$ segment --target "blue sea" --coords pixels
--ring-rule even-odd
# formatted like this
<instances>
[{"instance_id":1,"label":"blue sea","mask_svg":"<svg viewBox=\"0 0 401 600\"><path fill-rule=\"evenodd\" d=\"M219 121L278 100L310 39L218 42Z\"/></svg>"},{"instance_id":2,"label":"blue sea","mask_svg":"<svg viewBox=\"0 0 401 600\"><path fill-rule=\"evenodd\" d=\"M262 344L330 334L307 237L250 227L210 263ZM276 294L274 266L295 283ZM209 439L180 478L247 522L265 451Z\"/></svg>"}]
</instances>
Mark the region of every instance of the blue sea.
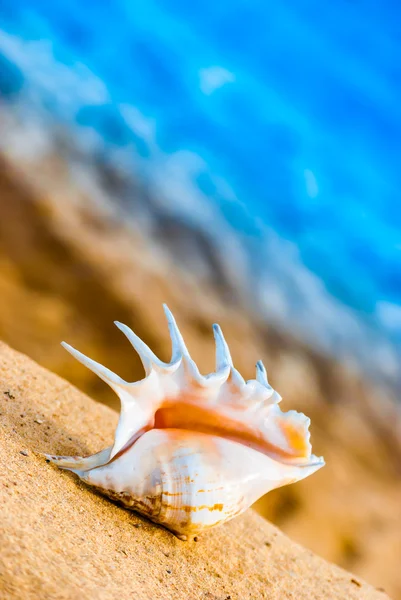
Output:
<instances>
[{"instance_id":1,"label":"blue sea","mask_svg":"<svg viewBox=\"0 0 401 600\"><path fill-rule=\"evenodd\" d=\"M0 96L6 104L21 103L28 119L40 114L69 128L86 152L109 155L111 161L120 162L158 196L163 208L209 233L226 257L228 270L236 271L234 246L242 250L243 287L250 289L260 312L319 346L376 367L388 379L400 382L401 326L401 4L392 0L338 0L329 3L316 0L186 2L179 0L140 1L78 0L2 0L0 4Z\"/></svg>"}]
</instances>

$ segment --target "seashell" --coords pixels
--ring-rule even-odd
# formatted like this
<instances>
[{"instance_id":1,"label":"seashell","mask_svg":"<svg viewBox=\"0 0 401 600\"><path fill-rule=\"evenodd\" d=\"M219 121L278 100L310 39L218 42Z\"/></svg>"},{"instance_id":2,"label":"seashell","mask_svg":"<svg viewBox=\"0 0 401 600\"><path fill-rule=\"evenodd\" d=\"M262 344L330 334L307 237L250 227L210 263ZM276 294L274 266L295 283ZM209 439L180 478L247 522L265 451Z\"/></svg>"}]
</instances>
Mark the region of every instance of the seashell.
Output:
<instances>
[{"instance_id":1,"label":"seashell","mask_svg":"<svg viewBox=\"0 0 401 600\"><path fill-rule=\"evenodd\" d=\"M245 382L233 365L228 346L218 325L213 326L216 348L216 371L203 377L191 358L172 314L165 305L165 310L172 343L172 357L169 363L162 362L128 326L115 322L141 357L146 375L144 379L135 383L126 382L113 372L63 342L67 350L108 384L121 399L121 411L112 446L86 458L45 455L55 464L76 474L86 483L127 507L166 527L183 540L222 523L242 513L259 498L271 490L303 479L323 466L324 460L311 454L309 427L310 419L295 411L283 412L279 409L280 395L269 385L265 368L260 360L256 365L256 379Z\"/></svg>"}]
</instances>

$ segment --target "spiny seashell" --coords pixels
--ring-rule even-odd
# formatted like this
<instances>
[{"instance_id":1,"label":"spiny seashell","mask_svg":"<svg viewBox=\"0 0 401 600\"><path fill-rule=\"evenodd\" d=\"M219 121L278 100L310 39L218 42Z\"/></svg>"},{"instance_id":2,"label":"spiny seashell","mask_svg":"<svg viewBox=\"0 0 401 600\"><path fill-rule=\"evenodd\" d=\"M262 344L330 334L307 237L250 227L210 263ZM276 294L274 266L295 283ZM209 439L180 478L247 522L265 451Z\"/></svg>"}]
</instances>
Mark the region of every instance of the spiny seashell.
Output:
<instances>
[{"instance_id":1,"label":"spiny seashell","mask_svg":"<svg viewBox=\"0 0 401 600\"><path fill-rule=\"evenodd\" d=\"M121 400L121 411L113 445L90 457L45 456L61 468L74 472L84 481L115 500L169 529L183 540L224 522L243 512L261 496L273 489L303 479L323 466L324 460L311 454L309 419L296 411L282 412L278 405L282 397L268 384L266 372L261 360L256 364L256 379L245 382L233 365L229 350L219 326L213 325L216 348L216 371L203 377L191 358L171 312L165 307L172 344L172 357L169 363L162 362L132 330L120 323L115 322L140 355L146 374L143 380L133 383L126 382L113 372L64 343L64 347L76 358L109 384Z\"/></svg>"}]
</instances>

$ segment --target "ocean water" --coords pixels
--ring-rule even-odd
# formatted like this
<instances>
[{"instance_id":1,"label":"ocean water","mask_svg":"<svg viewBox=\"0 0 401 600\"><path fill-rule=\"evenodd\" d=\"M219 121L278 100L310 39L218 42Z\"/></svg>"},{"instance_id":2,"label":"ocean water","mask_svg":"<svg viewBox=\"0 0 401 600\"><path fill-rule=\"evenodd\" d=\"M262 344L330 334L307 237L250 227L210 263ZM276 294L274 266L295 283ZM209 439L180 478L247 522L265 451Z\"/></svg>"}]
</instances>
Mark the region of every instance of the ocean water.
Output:
<instances>
[{"instance_id":1,"label":"ocean water","mask_svg":"<svg viewBox=\"0 0 401 600\"><path fill-rule=\"evenodd\" d=\"M214 2L91 0L82 3L75 0L2 0L0 7L0 96L7 104L18 104L24 119L63 124L88 154L101 155L134 174L158 197L162 209L205 231L226 257L227 270L241 271L241 284L255 300L255 309L327 350L354 357L392 381L400 382L401 324L401 4L388 0L340 0L328 3L310 0Z\"/></svg>"}]
</instances>

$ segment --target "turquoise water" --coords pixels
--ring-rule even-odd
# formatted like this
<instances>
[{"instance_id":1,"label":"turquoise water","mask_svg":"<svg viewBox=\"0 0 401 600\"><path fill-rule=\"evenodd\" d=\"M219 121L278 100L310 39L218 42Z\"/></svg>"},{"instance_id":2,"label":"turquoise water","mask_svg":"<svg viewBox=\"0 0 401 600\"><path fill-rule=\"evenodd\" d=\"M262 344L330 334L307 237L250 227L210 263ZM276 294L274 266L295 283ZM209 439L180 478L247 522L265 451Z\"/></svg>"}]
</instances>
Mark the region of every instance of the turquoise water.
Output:
<instances>
[{"instance_id":1,"label":"turquoise water","mask_svg":"<svg viewBox=\"0 0 401 600\"><path fill-rule=\"evenodd\" d=\"M208 228L199 197L235 230L246 249L249 269L257 279L262 298L273 275L282 276L288 311L273 312L277 318L303 318L292 306L306 280L293 272L312 273L314 290L303 303L326 306L322 313L322 329L347 329L343 313L379 332L393 343L398 360L401 335L401 14L400 3L351 0L323 3L318 0L215 2L93 0L45 1L3 0L0 6L0 93L11 102L25 93L25 102L56 117L92 142L94 152L125 149L125 159L146 182L162 174L173 182L166 196L172 210ZM295 248L296 259L278 260L270 235ZM179 193L174 191L174 178L182 183Z\"/></svg>"}]
</instances>

